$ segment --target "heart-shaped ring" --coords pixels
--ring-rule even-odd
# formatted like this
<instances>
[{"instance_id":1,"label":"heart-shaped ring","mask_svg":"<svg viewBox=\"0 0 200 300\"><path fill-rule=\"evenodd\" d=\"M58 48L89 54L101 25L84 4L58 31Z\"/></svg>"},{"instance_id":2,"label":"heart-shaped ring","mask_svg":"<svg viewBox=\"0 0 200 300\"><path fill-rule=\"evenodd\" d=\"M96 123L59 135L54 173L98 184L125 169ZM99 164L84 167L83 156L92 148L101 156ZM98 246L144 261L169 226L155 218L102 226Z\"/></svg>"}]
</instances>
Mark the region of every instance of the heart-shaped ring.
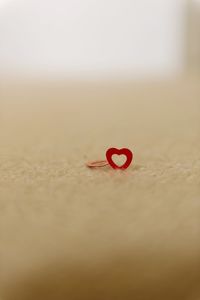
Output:
<instances>
[{"instance_id":1,"label":"heart-shaped ring","mask_svg":"<svg viewBox=\"0 0 200 300\"><path fill-rule=\"evenodd\" d=\"M108 162L113 169L127 169L131 163L133 158L133 154L129 149L125 148L120 149L114 148L109 148L106 152L106 157ZM113 161L112 156L115 155L124 155L126 156L126 160L124 164L120 166L119 166Z\"/></svg>"}]
</instances>

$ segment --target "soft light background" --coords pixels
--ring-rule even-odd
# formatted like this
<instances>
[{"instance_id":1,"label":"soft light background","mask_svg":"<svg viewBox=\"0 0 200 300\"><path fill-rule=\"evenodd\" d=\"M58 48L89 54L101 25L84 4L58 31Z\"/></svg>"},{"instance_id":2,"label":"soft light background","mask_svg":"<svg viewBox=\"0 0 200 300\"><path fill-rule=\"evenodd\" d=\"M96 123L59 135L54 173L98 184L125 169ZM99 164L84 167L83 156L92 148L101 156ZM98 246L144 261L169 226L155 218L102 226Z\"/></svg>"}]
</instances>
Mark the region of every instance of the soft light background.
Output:
<instances>
[{"instance_id":1,"label":"soft light background","mask_svg":"<svg viewBox=\"0 0 200 300\"><path fill-rule=\"evenodd\" d=\"M185 50L184 46L185 40L186 11L187 1L183 0L100 0L31 0L1 0L0 5L0 74L30 75L67 76L121 75L141 77L152 75L158 76L176 74L184 70L185 64Z\"/></svg>"}]
</instances>

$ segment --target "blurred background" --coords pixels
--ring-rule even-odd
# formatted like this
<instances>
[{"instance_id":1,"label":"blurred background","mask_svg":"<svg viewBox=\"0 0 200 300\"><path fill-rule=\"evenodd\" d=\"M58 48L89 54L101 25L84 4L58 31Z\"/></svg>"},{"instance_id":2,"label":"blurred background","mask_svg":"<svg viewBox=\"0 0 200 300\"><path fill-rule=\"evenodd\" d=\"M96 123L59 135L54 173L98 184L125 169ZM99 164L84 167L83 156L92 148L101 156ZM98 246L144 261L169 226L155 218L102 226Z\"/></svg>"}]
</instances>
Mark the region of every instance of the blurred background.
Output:
<instances>
[{"instance_id":1,"label":"blurred background","mask_svg":"<svg viewBox=\"0 0 200 300\"><path fill-rule=\"evenodd\" d=\"M5 300L60 300L64 299L83 300L200 300L200 208L199 204L200 152L200 83L200 1L190 0L0 0L0 299ZM134 162L123 175L109 168L93 171L85 167L86 162L104 158L109 147L128 148L134 151Z\"/></svg>"},{"instance_id":2,"label":"blurred background","mask_svg":"<svg viewBox=\"0 0 200 300\"><path fill-rule=\"evenodd\" d=\"M196 0L96 0L0 0L0 76L4 78L14 77L39 77L64 78L125 77L138 78L171 76L199 71L200 67L200 1Z\"/></svg>"}]
</instances>

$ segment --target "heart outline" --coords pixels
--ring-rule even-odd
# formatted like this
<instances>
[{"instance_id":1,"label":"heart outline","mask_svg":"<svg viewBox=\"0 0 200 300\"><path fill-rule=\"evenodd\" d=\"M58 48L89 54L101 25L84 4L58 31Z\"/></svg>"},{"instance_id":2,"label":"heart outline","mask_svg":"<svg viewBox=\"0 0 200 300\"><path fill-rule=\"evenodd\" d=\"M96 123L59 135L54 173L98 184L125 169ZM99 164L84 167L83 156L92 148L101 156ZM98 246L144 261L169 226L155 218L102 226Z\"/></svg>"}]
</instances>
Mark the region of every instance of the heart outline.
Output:
<instances>
[{"instance_id":1,"label":"heart outline","mask_svg":"<svg viewBox=\"0 0 200 300\"><path fill-rule=\"evenodd\" d=\"M125 148L118 149L116 148L109 148L106 152L106 157L108 162L113 169L121 169L123 170L128 168L131 163L133 158L133 154L129 149ZM116 165L112 158L113 155L125 155L127 159L123 165L121 166Z\"/></svg>"}]
</instances>

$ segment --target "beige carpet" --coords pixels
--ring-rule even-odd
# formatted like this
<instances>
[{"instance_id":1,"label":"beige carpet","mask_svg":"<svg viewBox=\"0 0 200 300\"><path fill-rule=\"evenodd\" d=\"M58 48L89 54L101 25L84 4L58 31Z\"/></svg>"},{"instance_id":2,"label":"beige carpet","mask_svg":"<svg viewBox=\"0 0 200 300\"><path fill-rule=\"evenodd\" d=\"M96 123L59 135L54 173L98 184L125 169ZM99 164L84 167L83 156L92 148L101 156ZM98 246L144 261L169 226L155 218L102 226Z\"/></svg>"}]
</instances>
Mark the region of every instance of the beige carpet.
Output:
<instances>
[{"instance_id":1,"label":"beige carpet","mask_svg":"<svg viewBox=\"0 0 200 300\"><path fill-rule=\"evenodd\" d=\"M79 84L13 85L2 83L0 87L0 294L1 300L134 300L200 300L200 294L200 85L198 80L180 80L175 82L145 84L137 83L91 83ZM104 159L106 149L110 147L129 147L134 153L134 162L127 171L114 171L108 167L92 171L84 166L87 160Z\"/></svg>"}]
</instances>

